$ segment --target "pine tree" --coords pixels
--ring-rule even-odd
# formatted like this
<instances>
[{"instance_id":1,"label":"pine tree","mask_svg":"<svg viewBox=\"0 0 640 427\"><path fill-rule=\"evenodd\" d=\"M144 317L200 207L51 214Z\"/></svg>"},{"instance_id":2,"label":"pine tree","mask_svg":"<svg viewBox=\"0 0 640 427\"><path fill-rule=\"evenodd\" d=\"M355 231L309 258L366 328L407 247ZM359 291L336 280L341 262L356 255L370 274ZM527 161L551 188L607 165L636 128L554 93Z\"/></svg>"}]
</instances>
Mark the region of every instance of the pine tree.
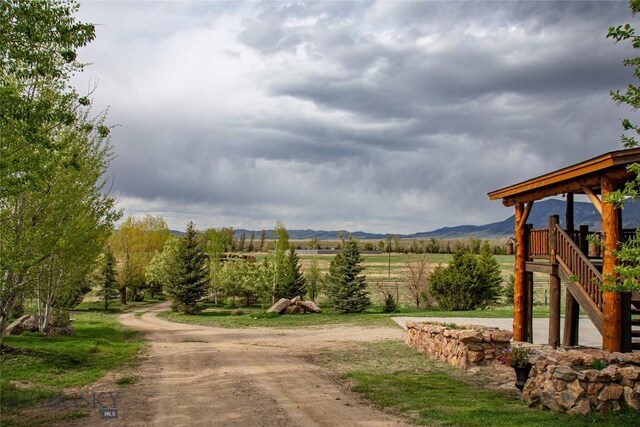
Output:
<instances>
[{"instance_id":1,"label":"pine tree","mask_svg":"<svg viewBox=\"0 0 640 427\"><path fill-rule=\"evenodd\" d=\"M283 298L291 299L297 296L301 296L305 295L305 287L306 283L304 275L301 271L301 267L299 261L299 257L292 246L284 262L284 274L276 292L276 299Z\"/></svg>"},{"instance_id":2,"label":"pine tree","mask_svg":"<svg viewBox=\"0 0 640 427\"><path fill-rule=\"evenodd\" d=\"M349 313L362 312L371 302L366 288L367 284L365 276L361 274L364 269L362 265L363 259L359 252L356 240L351 239L345 243L341 252L331 261L327 287L328 296L334 308L341 313Z\"/></svg>"},{"instance_id":3,"label":"pine tree","mask_svg":"<svg viewBox=\"0 0 640 427\"><path fill-rule=\"evenodd\" d=\"M104 258L102 267L100 273L100 282L101 287L100 292L104 302L104 308L107 312L109 301L112 300L117 299L119 295L119 285L116 279L115 262L115 258L111 250L108 245L105 245Z\"/></svg>"},{"instance_id":4,"label":"pine tree","mask_svg":"<svg viewBox=\"0 0 640 427\"><path fill-rule=\"evenodd\" d=\"M167 292L173 301L173 306L186 314L194 311L196 304L206 293L207 276L205 268L205 263L206 257L198 241L193 222L190 222L187 227L186 233L178 246L176 262L176 274L172 281L168 287Z\"/></svg>"},{"instance_id":5,"label":"pine tree","mask_svg":"<svg viewBox=\"0 0 640 427\"><path fill-rule=\"evenodd\" d=\"M486 305L487 304L495 303L503 293L501 267L493 255L491 247L486 241L480 249L478 259L478 263L483 279L485 286L483 287Z\"/></svg>"}]
</instances>

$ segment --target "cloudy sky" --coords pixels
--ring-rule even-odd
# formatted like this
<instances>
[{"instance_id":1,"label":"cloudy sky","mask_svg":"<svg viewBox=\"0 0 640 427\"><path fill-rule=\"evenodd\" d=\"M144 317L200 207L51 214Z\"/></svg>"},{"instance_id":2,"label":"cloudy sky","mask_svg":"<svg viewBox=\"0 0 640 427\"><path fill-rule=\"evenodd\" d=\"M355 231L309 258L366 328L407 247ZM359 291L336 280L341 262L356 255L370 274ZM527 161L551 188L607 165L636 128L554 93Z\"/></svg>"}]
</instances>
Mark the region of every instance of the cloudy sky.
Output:
<instances>
[{"instance_id":1,"label":"cloudy sky","mask_svg":"<svg viewBox=\"0 0 640 427\"><path fill-rule=\"evenodd\" d=\"M632 72L621 65L621 59L634 55L630 47L604 38L609 26L638 20L631 17L626 1L440 2L106 2L83 1L78 18L97 24L97 39L80 52L80 59L93 64L75 81L81 91L99 81L94 101L97 108L109 107L109 122L118 125L111 137L117 156L111 169L120 206L129 214L161 214L173 229L182 229L191 218L198 227L271 228L278 218L289 228L344 229L355 231L409 233L462 224L482 224L504 219L513 213L499 202L490 202L485 193L621 147L619 119L634 114L610 101L608 91L632 83Z\"/></svg>"}]
</instances>

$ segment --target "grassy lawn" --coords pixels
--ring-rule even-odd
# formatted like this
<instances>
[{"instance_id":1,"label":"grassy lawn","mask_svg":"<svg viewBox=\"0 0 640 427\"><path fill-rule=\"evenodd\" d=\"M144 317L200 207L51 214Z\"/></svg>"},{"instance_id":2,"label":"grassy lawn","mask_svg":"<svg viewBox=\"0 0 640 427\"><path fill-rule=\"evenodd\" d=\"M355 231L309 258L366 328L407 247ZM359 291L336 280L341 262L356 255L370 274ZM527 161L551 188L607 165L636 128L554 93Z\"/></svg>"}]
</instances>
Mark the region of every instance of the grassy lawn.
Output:
<instances>
[{"instance_id":1,"label":"grassy lawn","mask_svg":"<svg viewBox=\"0 0 640 427\"><path fill-rule=\"evenodd\" d=\"M624 426L640 425L640 413L630 410L624 410L618 413L594 414L587 416L572 416L530 408L513 392L499 392L481 389L482 379L467 375L443 363L433 361L402 343L387 342L383 343L365 343L353 349L337 351L327 351L316 357L315 363L319 363L340 375L342 379L350 384L353 391L360 393L377 406L408 417L416 425L459 426L585 426L589 425Z\"/></svg>"},{"instance_id":2,"label":"grassy lawn","mask_svg":"<svg viewBox=\"0 0 640 427\"><path fill-rule=\"evenodd\" d=\"M322 314L286 315L279 316L264 314L265 308L261 307L254 307L234 309L227 309L210 305L204 311L198 314L186 315L175 312L162 312L159 316L175 322L228 328L259 327L294 328L319 327L342 324L365 327L398 326L390 317L405 316L422 317L508 318L512 317L512 307L501 307L492 309L471 311L464 311L420 310L402 309L395 313L381 313L379 308L374 306L363 313L351 314L339 314L324 306ZM548 307L539 307L534 312L534 317L548 317Z\"/></svg>"},{"instance_id":3,"label":"grassy lawn","mask_svg":"<svg viewBox=\"0 0 640 427\"><path fill-rule=\"evenodd\" d=\"M91 384L100 378L108 371L121 365L138 353L142 343L135 332L124 329L115 319L115 315L92 312L77 312L72 314L75 333L73 337L47 337L34 333L28 333L18 336L7 336L4 340L4 345L11 347L11 351L5 352L0 358L2 374L0 380L0 394L3 423L18 422L19 418L15 411L17 400L38 402L43 399L60 396L63 389ZM66 411L65 416L74 417L74 411ZM24 390L18 390L15 382L19 382Z\"/></svg>"}]
</instances>

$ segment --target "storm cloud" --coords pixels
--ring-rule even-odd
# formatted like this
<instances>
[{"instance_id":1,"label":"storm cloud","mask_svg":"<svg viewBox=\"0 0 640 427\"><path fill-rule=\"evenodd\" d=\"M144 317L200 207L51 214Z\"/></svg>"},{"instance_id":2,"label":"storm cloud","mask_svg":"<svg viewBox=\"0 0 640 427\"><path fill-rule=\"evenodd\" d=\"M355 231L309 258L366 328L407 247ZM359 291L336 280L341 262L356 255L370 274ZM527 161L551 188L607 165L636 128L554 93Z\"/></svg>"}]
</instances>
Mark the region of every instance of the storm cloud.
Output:
<instances>
[{"instance_id":1,"label":"storm cloud","mask_svg":"<svg viewBox=\"0 0 640 427\"><path fill-rule=\"evenodd\" d=\"M633 79L631 71L622 66L622 58L635 56L630 46L605 39L608 27L633 21L626 2L433 2L174 2L83 2L79 19L97 24L97 39L80 52L80 59L92 64L75 82L80 90L99 82L94 96L97 109L109 108L109 121L117 125L111 137L117 156L111 170L120 207L133 216L151 213L165 217L172 228L181 229L192 218L198 227L229 226L258 229L271 228L278 218L289 228L347 229L374 232L415 232L462 224L480 224L504 219L513 212L487 199L487 192L620 147L620 118L638 114L611 102L608 91L626 87Z\"/></svg>"}]
</instances>

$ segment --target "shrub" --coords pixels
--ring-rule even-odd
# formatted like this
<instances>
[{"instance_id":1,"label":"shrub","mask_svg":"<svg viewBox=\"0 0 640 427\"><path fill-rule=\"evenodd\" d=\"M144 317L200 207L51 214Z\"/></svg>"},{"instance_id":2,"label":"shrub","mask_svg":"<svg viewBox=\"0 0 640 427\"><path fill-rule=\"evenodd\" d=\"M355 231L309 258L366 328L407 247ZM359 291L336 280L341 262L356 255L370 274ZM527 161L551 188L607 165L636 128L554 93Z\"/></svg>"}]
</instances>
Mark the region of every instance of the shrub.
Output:
<instances>
[{"instance_id":1,"label":"shrub","mask_svg":"<svg viewBox=\"0 0 640 427\"><path fill-rule=\"evenodd\" d=\"M466 250L460 250L455 253L452 261L447 267L437 266L431 276L431 293L438 303L439 307L444 310L473 310L486 307L496 302L502 292L500 284L496 283L493 271L481 262L478 257Z\"/></svg>"},{"instance_id":2,"label":"shrub","mask_svg":"<svg viewBox=\"0 0 640 427\"><path fill-rule=\"evenodd\" d=\"M395 298L392 293L386 293L385 296L383 310L384 313L392 313L396 312L398 307Z\"/></svg>"}]
</instances>

